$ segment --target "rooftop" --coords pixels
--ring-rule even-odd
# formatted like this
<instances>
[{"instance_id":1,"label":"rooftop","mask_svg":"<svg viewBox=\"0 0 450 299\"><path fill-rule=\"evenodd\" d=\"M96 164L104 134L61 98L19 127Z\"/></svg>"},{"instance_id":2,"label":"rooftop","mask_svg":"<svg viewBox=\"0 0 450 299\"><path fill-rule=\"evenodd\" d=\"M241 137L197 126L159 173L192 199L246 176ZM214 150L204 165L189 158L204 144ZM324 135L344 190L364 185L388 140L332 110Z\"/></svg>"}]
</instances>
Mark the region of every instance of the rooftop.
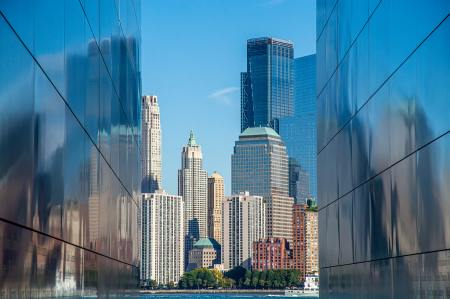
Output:
<instances>
[{"instance_id":1,"label":"rooftop","mask_svg":"<svg viewBox=\"0 0 450 299\"><path fill-rule=\"evenodd\" d=\"M208 177L210 178L214 178L223 179L223 177L218 174L217 171L213 171L215 172L210 176Z\"/></svg>"},{"instance_id":2,"label":"rooftop","mask_svg":"<svg viewBox=\"0 0 450 299\"><path fill-rule=\"evenodd\" d=\"M220 247L221 245L213 238L203 238L199 240L194 244L194 248L211 248Z\"/></svg>"},{"instance_id":3,"label":"rooftop","mask_svg":"<svg viewBox=\"0 0 450 299\"><path fill-rule=\"evenodd\" d=\"M274 137L278 139L282 139L281 138L272 128L268 127L252 127L248 128L243 132L239 135L239 138L244 137L242 138L253 137L264 137L262 136Z\"/></svg>"}]
</instances>

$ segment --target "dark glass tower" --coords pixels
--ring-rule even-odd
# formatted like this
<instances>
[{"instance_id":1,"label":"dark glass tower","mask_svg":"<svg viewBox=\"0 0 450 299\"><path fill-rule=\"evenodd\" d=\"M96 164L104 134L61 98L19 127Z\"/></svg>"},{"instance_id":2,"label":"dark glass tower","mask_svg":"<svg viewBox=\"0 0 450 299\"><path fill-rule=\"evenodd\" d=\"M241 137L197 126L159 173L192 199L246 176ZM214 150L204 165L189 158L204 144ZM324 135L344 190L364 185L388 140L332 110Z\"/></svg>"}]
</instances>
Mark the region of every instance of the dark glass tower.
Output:
<instances>
[{"instance_id":1,"label":"dark glass tower","mask_svg":"<svg viewBox=\"0 0 450 299\"><path fill-rule=\"evenodd\" d=\"M290 186L296 186L300 184L303 190L308 185L309 192L299 192L294 188L290 188L290 196L295 198L296 204L306 204L306 199L305 195L308 194L308 197L317 198L317 146L316 123L316 54L298 58L295 59L295 117L283 117L279 119L279 133L286 146L286 152L290 158ZM303 182L297 180L301 178L304 179L304 176L293 175L297 170L299 164L303 172L306 172L309 176L309 182L307 185Z\"/></svg>"},{"instance_id":2,"label":"dark glass tower","mask_svg":"<svg viewBox=\"0 0 450 299\"><path fill-rule=\"evenodd\" d=\"M293 42L275 38L270 38L266 37L247 40L247 72L241 74L241 132L249 127L270 126L278 133L278 118L288 116L294 116L294 46Z\"/></svg>"},{"instance_id":3,"label":"dark glass tower","mask_svg":"<svg viewBox=\"0 0 450 299\"><path fill-rule=\"evenodd\" d=\"M317 4L317 116L319 235L320 298L443 298L449 295L450 249L450 186L450 123L448 119L450 111L450 1L444 1L371 1L331 1L319 0Z\"/></svg>"},{"instance_id":4,"label":"dark glass tower","mask_svg":"<svg viewBox=\"0 0 450 299\"><path fill-rule=\"evenodd\" d=\"M110 297L139 296L140 238L139 234L140 186L140 122L141 116L140 57L140 2L127 1L119 7L118 1L0 1L0 31L2 35L0 46L0 293L2 298L15 298Z\"/></svg>"}]
</instances>

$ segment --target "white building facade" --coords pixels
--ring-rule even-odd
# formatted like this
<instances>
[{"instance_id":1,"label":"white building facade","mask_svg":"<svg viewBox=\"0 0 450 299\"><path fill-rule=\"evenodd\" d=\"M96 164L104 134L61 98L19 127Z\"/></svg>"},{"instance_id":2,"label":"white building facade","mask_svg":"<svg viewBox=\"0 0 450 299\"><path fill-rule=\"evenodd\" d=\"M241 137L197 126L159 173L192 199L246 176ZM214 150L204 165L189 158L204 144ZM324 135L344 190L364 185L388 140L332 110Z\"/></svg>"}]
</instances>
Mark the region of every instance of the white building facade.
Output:
<instances>
[{"instance_id":1,"label":"white building facade","mask_svg":"<svg viewBox=\"0 0 450 299\"><path fill-rule=\"evenodd\" d=\"M178 195L183 197L185 206L184 225L185 233L193 236L198 240L202 238L207 238L207 181L207 171L202 169L202 157L201 146L196 145L196 144L193 132L191 131L189 140L187 145L183 147L181 163L182 162L181 168L178 172Z\"/></svg>"},{"instance_id":2,"label":"white building facade","mask_svg":"<svg viewBox=\"0 0 450 299\"><path fill-rule=\"evenodd\" d=\"M168 194L165 190L156 190L153 194L142 194L142 235L141 280L153 279L159 283L166 284L171 281L178 282L184 271L184 203L182 197Z\"/></svg>"},{"instance_id":3,"label":"white building facade","mask_svg":"<svg viewBox=\"0 0 450 299\"><path fill-rule=\"evenodd\" d=\"M253 252L253 248L252 244L262 238L266 238L266 204L261 196L250 196L248 190L234 195L225 197L222 203L222 263L225 269L230 269L236 266L240 266L246 269L251 270Z\"/></svg>"},{"instance_id":4,"label":"white building facade","mask_svg":"<svg viewBox=\"0 0 450 299\"><path fill-rule=\"evenodd\" d=\"M142 171L142 182L141 187L142 193L152 193L156 190L161 189L161 135L160 114L157 100L157 96L151 95L142 96L142 120L141 124L142 128L142 143L141 147Z\"/></svg>"}]
</instances>

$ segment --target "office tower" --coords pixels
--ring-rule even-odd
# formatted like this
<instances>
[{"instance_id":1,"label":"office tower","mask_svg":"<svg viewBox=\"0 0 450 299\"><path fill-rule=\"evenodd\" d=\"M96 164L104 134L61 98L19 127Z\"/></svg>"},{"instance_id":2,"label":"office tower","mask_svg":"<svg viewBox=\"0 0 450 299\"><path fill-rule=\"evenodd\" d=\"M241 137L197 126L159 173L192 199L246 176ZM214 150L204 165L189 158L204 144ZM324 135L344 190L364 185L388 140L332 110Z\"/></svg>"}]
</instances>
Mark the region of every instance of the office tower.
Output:
<instances>
[{"instance_id":1,"label":"office tower","mask_svg":"<svg viewBox=\"0 0 450 299\"><path fill-rule=\"evenodd\" d=\"M232 194L237 194L241 191L249 191L249 195L263 196L267 203L267 236L270 238L284 238L292 242L292 226L291 222L292 212L293 198L289 197L289 178L288 157L286 154L286 148L281 140L279 135L272 129L267 127L246 128L248 129L239 135L239 140L235 142L234 153L232 156Z\"/></svg>"},{"instance_id":2,"label":"office tower","mask_svg":"<svg viewBox=\"0 0 450 299\"><path fill-rule=\"evenodd\" d=\"M274 38L265 37L263 38L256 38L247 40L247 71L241 74L241 132L250 127L269 126L278 132L278 123L277 119L281 117L294 116L294 43L290 41Z\"/></svg>"},{"instance_id":3,"label":"office tower","mask_svg":"<svg viewBox=\"0 0 450 299\"><path fill-rule=\"evenodd\" d=\"M194 248L194 244L198 241L197 240L194 236L190 235L186 235L186 233L185 232L184 243L184 268L186 272L188 270L189 260L189 252Z\"/></svg>"},{"instance_id":4,"label":"office tower","mask_svg":"<svg viewBox=\"0 0 450 299\"><path fill-rule=\"evenodd\" d=\"M221 242L221 229L222 225L221 214L222 202L224 198L224 185L223 178L215 171L208 179L208 234L209 238L214 238L217 242Z\"/></svg>"},{"instance_id":5,"label":"office tower","mask_svg":"<svg viewBox=\"0 0 450 299\"><path fill-rule=\"evenodd\" d=\"M294 241L292 246L293 250L293 254L294 266L302 271L303 275L303 279L305 279L305 275L309 273L318 271L319 262L318 255L318 214L314 204L316 202L308 200L308 205L293 205L293 237Z\"/></svg>"},{"instance_id":6,"label":"office tower","mask_svg":"<svg viewBox=\"0 0 450 299\"><path fill-rule=\"evenodd\" d=\"M185 223L185 233L193 236L198 240L207 237L207 171L202 170L202 157L201 146L196 146L195 138L192 130L191 129L190 137L187 145L183 147L182 154L182 163L181 168L178 172L178 192L179 196L182 196L185 202L185 215L184 219Z\"/></svg>"},{"instance_id":7,"label":"office tower","mask_svg":"<svg viewBox=\"0 0 450 299\"><path fill-rule=\"evenodd\" d=\"M208 268L212 269L215 264L221 264L221 246L215 239L211 238L203 238L194 244L194 248L189 251L189 264L187 272L198 268Z\"/></svg>"},{"instance_id":8,"label":"office tower","mask_svg":"<svg viewBox=\"0 0 450 299\"><path fill-rule=\"evenodd\" d=\"M317 163L316 104L316 54L295 59L295 117L283 117L279 119L279 134L286 146L286 153L291 158L290 162L290 166L295 168L297 164L301 166L303 172L307 173L309 176L310 189L307 196L297 197L295 191L291 190L290 196L295 198L297 204L304 203L305 199L310 197L317 198ZM295 177L291 177L291 185L296 184Z\"/></svg>"},{"instance_id":9,"label":"office tower","mask_svg":"<svg viewBox=\"0 0 450 299\"><path fill-rule=\"evenodd\" d=\"M261 196L250 196L248 192L240 192L228 197L222 202L222 250L222 262L224 269L231 269L238 265L248 270L251 270L252 264L253 249L252 244L260 239L266 238L266 211L267 205Z\"/></svg>"},{"instance_id":10,"label":"office tower","mask_svg":"<svg viewBox=\"0 0 450 299\"><path fill-rule=\"evenodd\" d=\"M253 242L253 270L264 270L266 271L270 269L294 269L293 261L292 256L292 251L289 247L289 243L283 238L269 238L267 239L261 239L257 242Z\"/></svg>"},{"instance_id":11,"label":"office tower","mask_svg":"<svg viewBox=\"0 0 450 299\"><path fill-rule=\"evenodd\" d=\"M310 197L310 189L309 174L303 171L302 171L301 167L298 163L294 158L289 158L289 195L294 198L294 204L306 204L306 200Z\"/></svg>"},{"instance_id":12,"label":"office tower","mask_svg":"<svg viewBox=\"0 0 450 299\"><path fill-rule=\"evenodd\" d=\"M153 279L162 284L167 284L171 281L177 282L184 273L184 203L182 197L168 194L165 190L157 190L151 194L146 193L142 195L142 255L141 278L143 280Z\"/></svg>"},{"instance_id":13,"label":"office tower","mask_svg":"<svg viewBox=\"0 0 450 299\"><path fill-rule=\"evenodd\" d=\"M141 148L142 164L142 193L154 193L155 190L161 189L161 137L160 114L157 100L157 96L151 95L144 95L142 98L142 119L141 126L142 130L141 134L142 142Z\"/></svg>"},{"instance_id":14,"label":"office tower","mask_svg":"<svg viewBox=\"0 0 450 299\"><path fill-rule=\"evenodd\" d=\"M449 218L450 205L448 180L450 141L448 114L450 93L450 61L449 56L450 6L447 1L426 2L362 1L351 4L347 1L317 1L317 100L319 232L320 293L326 298L351 294L356 297L367 296L373 298L430 297L447 295L448 281L443 281L442 276L450 271L448 262L450 233Z\"/></svg>"},{"instance_id":15,"label":"office tower","mask_svg":"<svg viewBox=\"0 0 450 299\"><path fill-rule=\"evenodd\" d=\"M140 4L134 1L119 7L112 1L93 4L89 1L39 1L20 4L16 1L0 1L0 31L2 35L0 46L0 257L0 293L2 297L38 297L89 296L108 297L138 296L140 256L139 226L141 157L139 148L141 108L140 63ZM126 201L126 213L122 210Z\"/></svg>"}]
</instances>

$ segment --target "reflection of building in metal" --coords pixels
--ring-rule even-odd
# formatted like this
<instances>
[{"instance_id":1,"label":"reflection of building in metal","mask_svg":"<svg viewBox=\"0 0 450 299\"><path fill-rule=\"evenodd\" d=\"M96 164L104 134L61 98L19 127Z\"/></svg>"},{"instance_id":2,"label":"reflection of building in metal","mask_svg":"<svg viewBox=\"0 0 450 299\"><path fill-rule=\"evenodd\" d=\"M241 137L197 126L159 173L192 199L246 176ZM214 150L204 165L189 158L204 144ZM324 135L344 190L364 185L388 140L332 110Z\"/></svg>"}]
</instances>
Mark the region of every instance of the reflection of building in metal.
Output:
<instances>
[{"instance_id":1,"label":"reflection of building in metal","mask_svg":"<svg viewBox=\"0 0 450 299\"><path fill-rule=\"evenodd\" d=\"M214 268L213 266L216 264L221 264L221 246L215 239L211 238L204 238L199 240L194 244L193 249L189 251L189 263L187 271L190 271L196 268Z\"/></svg>"},{"instance_id":2,"label":"reflection of building in metal","mask_svg":"<svg viewBox=\"0 0 450 299\"><path fill-rule=\"evenodd\" d=\"M436 2L432 6L420 0L412 6L381 0L375 7L364 1L357 5L341 2L318 1L317 78L317 107L319 208L320 280L321 298L332 298L339 296L398 298L409 297L443 296L449 281L443 281L441 274L450 272L448 261L450 233L449 200L450 139L448 118L450 91L450 60L449 55L450 7L447 2Z\"/></svg>"},{"instance_id":3,"label":"reflection of building in metal","mask_svg":"<svg viewBox=\"0 0 450 299\"><path fill-rule=\"evenodd\" d=\"M142 118L141 131L142 146L141 150L142 160L142 193L152 193L156 190L161 189L161 138L160 115L159 109L157 101L157 96L149 95L151 96L142 96Z\"/></svg>"},{"instance_id":4,"label":"reflection of building in metal","mask_svg":"<svg viewBox=\"0 0 450 299\"><path fill-rule=\"evenodd\" d=\"M183 230L184 206L183 200L181 196L174 196L167 193L163 190L157 190L153 194L143 194L142 209L142 250L141 279L146 280L151 279L155 280L159 283L166 284L172 281L178 281L184 272L184 234Z\"/></svg>"},{"instance_id":5,"label":"reflection of building in metal","mask_svg":"<svg viewBox=\"0 0 450 299\"><path fill-rule=\"evenodd\" d=\"M253 250L252 243L266 237L266 211L267 205L261 196L250 196L248 192L241 192L225 198L222 204L222 219L223 223L222 236L222 263L225 269L230 269L236 266L240 266L250 270L252 266L252 260Z\"/></svg>"},{"instance_id":6,"label":"reflection of building in metal","mask_svg":"<svg viewBox=\"0 0 450 299\"><path fill-rule=\"evenodd\" d=\"M281 117L294 116L294 46L293 42L276 38L256 38L247 40L247 72L241 73L241 133L250 127L269 126L278 131L278 124L277 119Z\"/></svg>"},{"instance_id":7,"label":"reflection of building in metal","mask_svg":"<svg viewBox=\"0 0 450 299\"><path fill-rule=\"evenodd\" d=\"M221 214L222 202L224 198L224 185L223 178L215 171L208 179L208 234L209 238L213 238L220 243L221 241L221 233L222 227Z\"/></svg>"},{"instance_id":8,"label":"reflection of building in metal","mask_svg":"<svg viewBox=\"0 0 450 299\"><path fill-rule=\"evenodd\" d=\"M181 168L178 172L178 192L179 196L182 196L185 203L185 233L194 236L198 241L198 239L207 237L207 171L202 169L202 157L201 146L196 145L195 138L192 130L187 145L183 147L182 156L182 163Z\"/></svg>"},{"instance_id":9,"label":"reflection of building in metal","mask_svg":"<svg viewBox=\"0 0 450 299\"><path fill-rule=\"evenodd\" d=\"M0 30L2 37L0 48L0 157L0 297L80 297L87 296L110 297L135 296L138 289L139 269L138 208L140 204L140 153L139 149L140 93L140 5L131 1L126 9L117 7L113 2L106 2L97 8L75 1L37 2L20 10L15 2L0 3ZM128 31L120 25L127 24Z\"/></svg>"},{"instance_id":10,"label":"reflection of building in metal","mask_svg":"<svg viewBox=\"0 0 450 299\"><path fill-rule=\"evenodd\" d=\"M292 235L292 227L291 223L293 198L289 197L289 176L288 157L286 154L286 148L280 137L273 129L266 127L256 127L254 128L249 128L239 135L239 140L235 142L234 153L232 157L232 194L237 194L241 191L248 191L250 195L263 196L267 203L268 210L267 217L267 236L270 238L277 238L281 237L291 241Z\"/></svg>"}]
</instances>

